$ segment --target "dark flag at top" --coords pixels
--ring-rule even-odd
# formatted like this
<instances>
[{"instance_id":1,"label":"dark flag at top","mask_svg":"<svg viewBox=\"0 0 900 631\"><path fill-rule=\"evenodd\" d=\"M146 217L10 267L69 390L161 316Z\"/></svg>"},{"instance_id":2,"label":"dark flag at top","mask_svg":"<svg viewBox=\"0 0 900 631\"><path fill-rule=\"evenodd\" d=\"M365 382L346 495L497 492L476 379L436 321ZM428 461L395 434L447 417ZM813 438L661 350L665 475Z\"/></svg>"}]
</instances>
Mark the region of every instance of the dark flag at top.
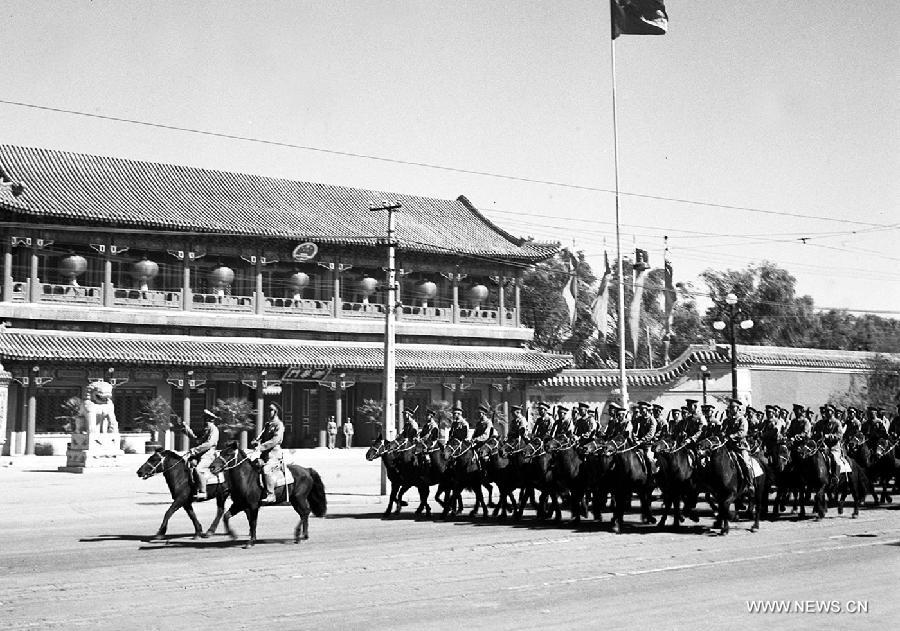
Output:
<instances>
[{"instance_id":1,"label":"dark flag at top","mask_svg":"<svg viewBox=\"0 0 900 631\"><path fill-rule=\"evenodd\" d=\"M617 38L620 34L633 35L662 35L666 33L668 19L663 0L610 0L612 17L612 39Z\"/></svg>"}]
</instances>

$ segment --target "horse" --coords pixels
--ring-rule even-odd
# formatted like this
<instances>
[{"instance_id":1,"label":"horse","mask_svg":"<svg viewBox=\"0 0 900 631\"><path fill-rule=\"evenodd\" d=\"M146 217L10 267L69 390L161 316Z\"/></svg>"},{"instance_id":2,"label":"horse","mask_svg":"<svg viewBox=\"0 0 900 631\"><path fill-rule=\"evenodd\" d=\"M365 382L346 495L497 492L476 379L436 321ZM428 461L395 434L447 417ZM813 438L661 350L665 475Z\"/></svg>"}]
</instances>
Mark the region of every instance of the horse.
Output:
<instances>
[{"instance_id":1,"label":"horse","mask_svg":"<svg viewBox=\"0 0 900 631\"><path fill-rule=\"evenodd\" d=\"M822 451L816 441L810 439L795 443L792 455L801 483L800 512L799 517L803 520L806 516L806 504L811 492L813 499L813 509L817 519L823 519L827 511L826 492L829 482L829 465L827 457Z\"/></svg>"},{"instance_id":2,"label":"horse","mask_svg":"<svg viewBox=\"0 0 900 631\"><path fill-rule=\"evenodd\" d=\"M194 495L192 480L192 473L184 457L170 450L157 449L137 471L139 477L145 480L161 472L165 479L173 501L166 511L158 531L151 539L160 539L166 534L169 518L182 507L190 518L195 529L193 539L208 537L214 533L223 515L225 500L228 495L228 485L224 482L207 485L207 499L216 498L217 514L209 529L204 533L193 509Z\"/></svg>"},{"instance_id":3,"label":"horse","mask_svg":"<svg viewBox=\"0 0 900 631\"><path fill-rule=\"evenodd\" d=\"M224 515L224 524L228 534L233 540L237 538L229 523L230 517L242 512L246 513L250 529L250 538L245 548L255 546L257 520L262 498L265 494L265 489L260 480L259 470L252 464L247 455L238 446L236 442L232 442L220 452L210 465L210 471L215 474L224 473L232 498L232 505ZM324 485L318 473L312 468L307 469L298 465L288 464L287 468L294 478L289 493L283 485L276 488L276 496L291 504L300 517L294 532L294 544L299 543L301 539L308 539L308 518L311 511L316 517L324 517L327 510L327 501Z\"/></svg>"},{"instance_id":4,"label":"horse","mask_svg":"<svg viewBox=\"0 0 900 631\"><path fill-rule=\"evenodd\" d=\"M576 438L567 437L563 439L552 439L548 441L547 448L553 455L552 466L555 473L555 483L559 490L568 490L572 517L572 522L579 523L583 514L583 504L586 488L587 468Z\"/></svg>"},{"instance_id":5,"label":"horse","mask_svg":"<svg viewBox=\"0 0 900 631\"><path fill-rule=\"evenodd\" d=\"M686 513L694 522L698 521L695 509L697 498L697 490L693 479L695 458L689 449L690 443L685 441L678 444L675 438L666 437L655 442L654 449L659 467L658 479L662 497L662 514L658 523L659 528L665 528L669 510L673 509L673 529L678 530L683 522L682 509L683 504Z\"/></svg>"},{"instance_id":6,"label":"horse","mask_svg":"<svg viewBox=\"0 0 900 631\"><path fill-rule=\"evenodd\" d=\"M484 472L474 451L475 445L469 441L461 441L457 439L451 439L441 450L443 458L448 461L447 470L448 483L452 491L449 501L445 501L443 516L446 517L455 503L454 497L459 496L463 488L474 492L476 503L470 514L471 518L476 516L480 507L483 512L483 516L487 518L487 506L484 500L481 488L484 481Z\"/></svg>"},{"instance_id":7,"label":"horse","mask_svg":"<svg viewBox=\"0 0 900 631\"><path fill-rule=\"evenodd\" d=\"M542 519L546 518L547 503L548 497L552 502L552 510L555 522L561 521L561 514L557 494L557 487L552 464L553 454L547 447L548 442L538 437L534 437L526 443L519 457L523 478L517 510L514 515L515 520L521 518L526 503L525 498L529 489L536 489L541 491L537 504L537 518Z\"/></svg>"},{"instance_id":8,"label":"horse","mask_svg":"<svg viewBox=\"0 0 900 631\"><path fill-rule=\"evenodd\" d=\"M484 465L488 481L495 483L501 496L499 502L494 508L492 516L497 517L499 512L504 520L508 515L511 506L513 512L515 512L516 504L513 492L518 486L519 475L516 468L508 454L512 447L509 443L503 443L496 437L491 437L476 448L476 454Z\"/></svg>"},{"instance_id":9,"label":"horse","mask_svg":"<svg viewBox=\"0 0 900 631\"><path fill-rule=\"evenodd\" d=\"M882 488L878 501L892 504L892 497L889 491L892 479L896 479L896 476L900 475L900 462L894 454L899 442L896 438L892 440L886 437L882 437L869 442L873 455L873 461L868 473L874 484L880 480Z\"/></svg>"},{"instance_id":10,"label":"horse","mask_svg":"<svg viewBox=\"0 0 900 631\"><path fill-rule=\"evenodd\" d=\"M720 527L722 536L728 534L730 528L731 506L740 495L742 490L739 466L730 454L725 439L717 434L701 439L698 444L697 451L702 463L698 468L697 482L711 493L716 514L714 527ZM755 480L755 493L752 499L754 521L749 532L758 532L761 506L766 500L766 482L764 473Z\"/></svg>"},{"instance_id":11,"label":"horse","mask_svg":"<svg viewBox=\"0 0 900 631\"><path fill-rule=\"evenodd\" d=\"M606 454L612 457L611 482L615 502L611 524L612 532L620 534L624 523L624 513L631 504L632 495L636 493L639 497L642 522L646 524L655 524L656 520L650 513L651 494L653 486L652 472L648 470L649 462L642 464L640 456L636 452L639 446L630 442L626 437L620 436L606 442L605 447Z\"/></svg>"},{"instance_id":12,"label":"horse","mask_svg":"<svg viewBox=\"0 0 900 631\"><path fill-rule=\"evenodd\" d=\"M400 444L396 441L388 441L382 438L378 438L370 446L365 456L367 461L372 461L381 457L386 474L391 485L387 506L383 516L387 517L394 513L399 513L402 507L408 505L402 498L405 492L413 485L406 478L406 472L401 469L398 457L400 450Z\"/></svg>"}]
</instances>

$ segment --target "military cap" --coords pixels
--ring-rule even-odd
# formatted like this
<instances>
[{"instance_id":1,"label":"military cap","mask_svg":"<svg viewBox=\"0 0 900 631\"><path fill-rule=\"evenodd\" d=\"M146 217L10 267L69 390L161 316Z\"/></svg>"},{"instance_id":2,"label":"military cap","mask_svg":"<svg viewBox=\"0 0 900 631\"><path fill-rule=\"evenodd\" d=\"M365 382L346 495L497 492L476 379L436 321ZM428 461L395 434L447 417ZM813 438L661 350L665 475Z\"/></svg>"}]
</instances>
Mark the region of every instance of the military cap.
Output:
<instances>
[{"instance_id":1,"label":"military cap","mask_svg":"<svg viewBox=\"0 0 900 631\"><path fill-rule=\"evenodd\" d=\"M511 412L522 411L523 407L520 405L514 405L510 407L510 410Z\"/></svg>"},{"instance_id":2,"label":"military cap","mask_svg":"<svg viewBox=\"0 0 900 631\"><path fill-rule=\"evenodd\" d=\"M688 406L697 404L698 402L697 400L691 399L686 399L686 403Z\"/></svg>"},{"instance_id":3,"label":"military cap","mask_svg":"<svg viewBox=\"0 0 900 631\"><path fill-rule=\"evenodd\" d=\"M796 403L794 404L793 405L793 410L796 411L805 411L805 407L801 404Z\"/></svg>"},{"instance_id":4,"label":"military cap","mask_svg":"<svg viewBox=\"0 0 900 631\"><path fill-rule=\"evenodd\" d=\"M749 405L746 408L746 412L749 413L755 413L759 411L755 409L755 408Z\"/></svg>"},{"instance_id":5,"label":"military cap","mask_svg":"<svg viewBox=\"0 0 900 631\"><path fill-rule=\"evenodd\" d=\"M590 405L588 403L584 402L579 402L578 405L579 408L584 409L590 409Z\"/></svg>"},{"instance_id":6,"label":"military cap","mask_svg":"<svg viewBox=\"0 0 900 631\"><path fill-rule=\"evenodd\" d=\"M425 414L426 418L428 418L435 417L437 414L435 410L430 409L426 409Z\"/></svg>"},{"instance_id":7,"label":"military cap","mask_svg":"<svg viewBox=\"0 0 900 631\"><path fill-rule=\"evenodd\" d=\"M548 409L550 408L550 404L545 401L539 401L537 405L538 409Z\"/></svg>"},{"instance_id":8,"label":"military cap","mask_svg":"<svg viewBox=\"0 0 900 631\"><path fill-rule=\"evenodd\" d=\"M703 404L702 406L701 404L701 409L704 410L714 409L715 406L711 404Z\"/></svg>"},{"instance_id":9,"label":"military cap","mask_svg":"<svg viewBox=\"0 0 900 631\"><path fill-rule=\"evenodd\" d=\"M406 416L414 417L415 415L415 409L405 408L403 412Z\"/></svg>"},{"instance_id":10,"label":"military cap","mask_svg":"<svg viewBox=\"0 0 900 631\"><path fill-rule=\"evenodd\" d=\"M611 402L609 402L607 407L610 414L614 413L615 412L619 412L624 410L624 408L615 403Z\"/></svg>"},{"instance_id":11,"label":"military cap","mask_svg":"<svg viewBox=\"0 0 900 631\"><path fill-rule=\"evenodd\" d=\"M769 411L770 410L777 410L779 409L777 405L776 405L769 404L765 405L765 410Z\"/></svg>"},{"instance_id":12,"label":"military cap","mask_svg":"<svg viewBox=\"0 0 900 631\"><path fill-rule=\"evenodd\" d=\"M647 408L651 407L650 403L645 401L640 401L635 404L639 407L647 407Z\"/></svg>"},{"instance_id":13,"label":"military cap","mask_svg":"<svg viewBox=\"0 0 900 631\"><path fill-rule=\"evenodd\" d=\"M725 400L730 404L733 403L739 406L742 406L743 404L739 399L731 397L729 397Z\"/></svg>"},{"instance_id":14,"label":"military cap","mask_svg":"<svg viewBox=\"0 0 900 631\"><path fill-rule=\"evenodd\" d=\"M652 407L655 410L662 410L665 408L661 405L657 404L652 404L651 408Z\"/></svg>"}]
</instances>

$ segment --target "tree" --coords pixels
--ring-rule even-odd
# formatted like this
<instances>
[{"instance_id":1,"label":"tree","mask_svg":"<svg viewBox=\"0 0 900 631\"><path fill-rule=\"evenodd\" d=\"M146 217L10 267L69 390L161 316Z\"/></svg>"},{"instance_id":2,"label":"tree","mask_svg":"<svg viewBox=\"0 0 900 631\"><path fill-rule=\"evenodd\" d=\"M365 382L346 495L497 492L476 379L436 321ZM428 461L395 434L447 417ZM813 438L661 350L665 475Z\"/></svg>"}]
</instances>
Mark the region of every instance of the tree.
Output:
<instances>
[{"instance_id":1,"label":"tree","mask_svg":"<svg viewBox=\"0 0 900 631\"><path fill-rule=\"evenodd\" d=\"M150 441L147 449L161 445L164 434L173 426L181 424L181 419L173 410L168 400L160 396L142 401L140 413L134 418L139 429L150 432Z\"/></svg>"},{"instance_id":2,"label":"tree","mask_svg":"<svg viewBox=\"0 0 900 631\"><path fill-rule=\"evenodd\" d=\"M220 419L217 423L218 429L232 440L242 432L253 430L255 425L253 418L255 414L254 405L247 399L236 397L230 397L225 399L218 399L215 406L211 411Z\"/></svg>"},{"instance_id":3,"label":"tree","mask_svg":"<svg viewBox=\"0 0 900 631\"><path fill-rule=\"evenodd\" d=\"M374 435L377 435L383 432L383 424L382 420L384 415L384 406L383 401L371 399L364 399L361 405L356 407L356 412L357 418L361 419L375 428Z\"/></svg>"},{"instance_id":4,"label":"tree","mask_svg":"<svg viewBox=\"0 0 900 631\"><path fill-rule=\"evenodd\" d=\"M60 423L60 429L65 432L70 433L74 431L83 415L83 400L79 397L70 397L60 405L62 413L54 418Z\"/></svg>"},{"instance_id":5,"label":"tree","mask_svg":"<svg viewBox=\"0 0 900 631\"><path fill-rule=\"evenodd\" d=\"M828 401L839 407L853 406L862 409L870 406L882 407L892 411L900 402L900 362L889 356L879 354L868 362L870 372L860 376L851 376L850 386L846 391L832 393Z\"/></svg>"}]
</instances>

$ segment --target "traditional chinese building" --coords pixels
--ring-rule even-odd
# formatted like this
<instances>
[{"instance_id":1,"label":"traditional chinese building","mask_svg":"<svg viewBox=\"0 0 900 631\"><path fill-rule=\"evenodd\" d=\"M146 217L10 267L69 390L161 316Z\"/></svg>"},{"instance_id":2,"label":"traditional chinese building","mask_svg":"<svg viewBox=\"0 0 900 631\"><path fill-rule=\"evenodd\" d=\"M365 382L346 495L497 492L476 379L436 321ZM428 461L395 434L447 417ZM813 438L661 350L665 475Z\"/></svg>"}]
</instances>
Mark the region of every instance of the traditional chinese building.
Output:
<instances>
[{"instance_id":1,"label":"traditional chinese building","mask_svg":"<svg viewBox=\"0 0 900 631\"><path fill-rule=\"evenodd\" d=\"M123 431L132 430L142 402L159 394L171 400L174 411L194 421L219 399L237 395L255 401L258 412L269 399L282 404L287 430L286 447L316 446L328 416L351 419L364 399L382 400L386 241L386 216L369 210L372 201L395 200L403 205L396 215L401 308L397 312L397 407L423 407L435 401L461 402L472 420L480 402L499 406L524 401L526 387L561 370L570 358L526 350L534 332L521 324L520 291L523 270L555 253L557 246L518 239L486 219L466 198L436 199L42 149L0 145L0 233L3 248L0 347L0 440L5 454L33 453L43 437L60 431L61 404L98 378L113 382L116 408ZM375 428L356 419L357 439L370 439Z\"/></svg>"}]
</instances>

